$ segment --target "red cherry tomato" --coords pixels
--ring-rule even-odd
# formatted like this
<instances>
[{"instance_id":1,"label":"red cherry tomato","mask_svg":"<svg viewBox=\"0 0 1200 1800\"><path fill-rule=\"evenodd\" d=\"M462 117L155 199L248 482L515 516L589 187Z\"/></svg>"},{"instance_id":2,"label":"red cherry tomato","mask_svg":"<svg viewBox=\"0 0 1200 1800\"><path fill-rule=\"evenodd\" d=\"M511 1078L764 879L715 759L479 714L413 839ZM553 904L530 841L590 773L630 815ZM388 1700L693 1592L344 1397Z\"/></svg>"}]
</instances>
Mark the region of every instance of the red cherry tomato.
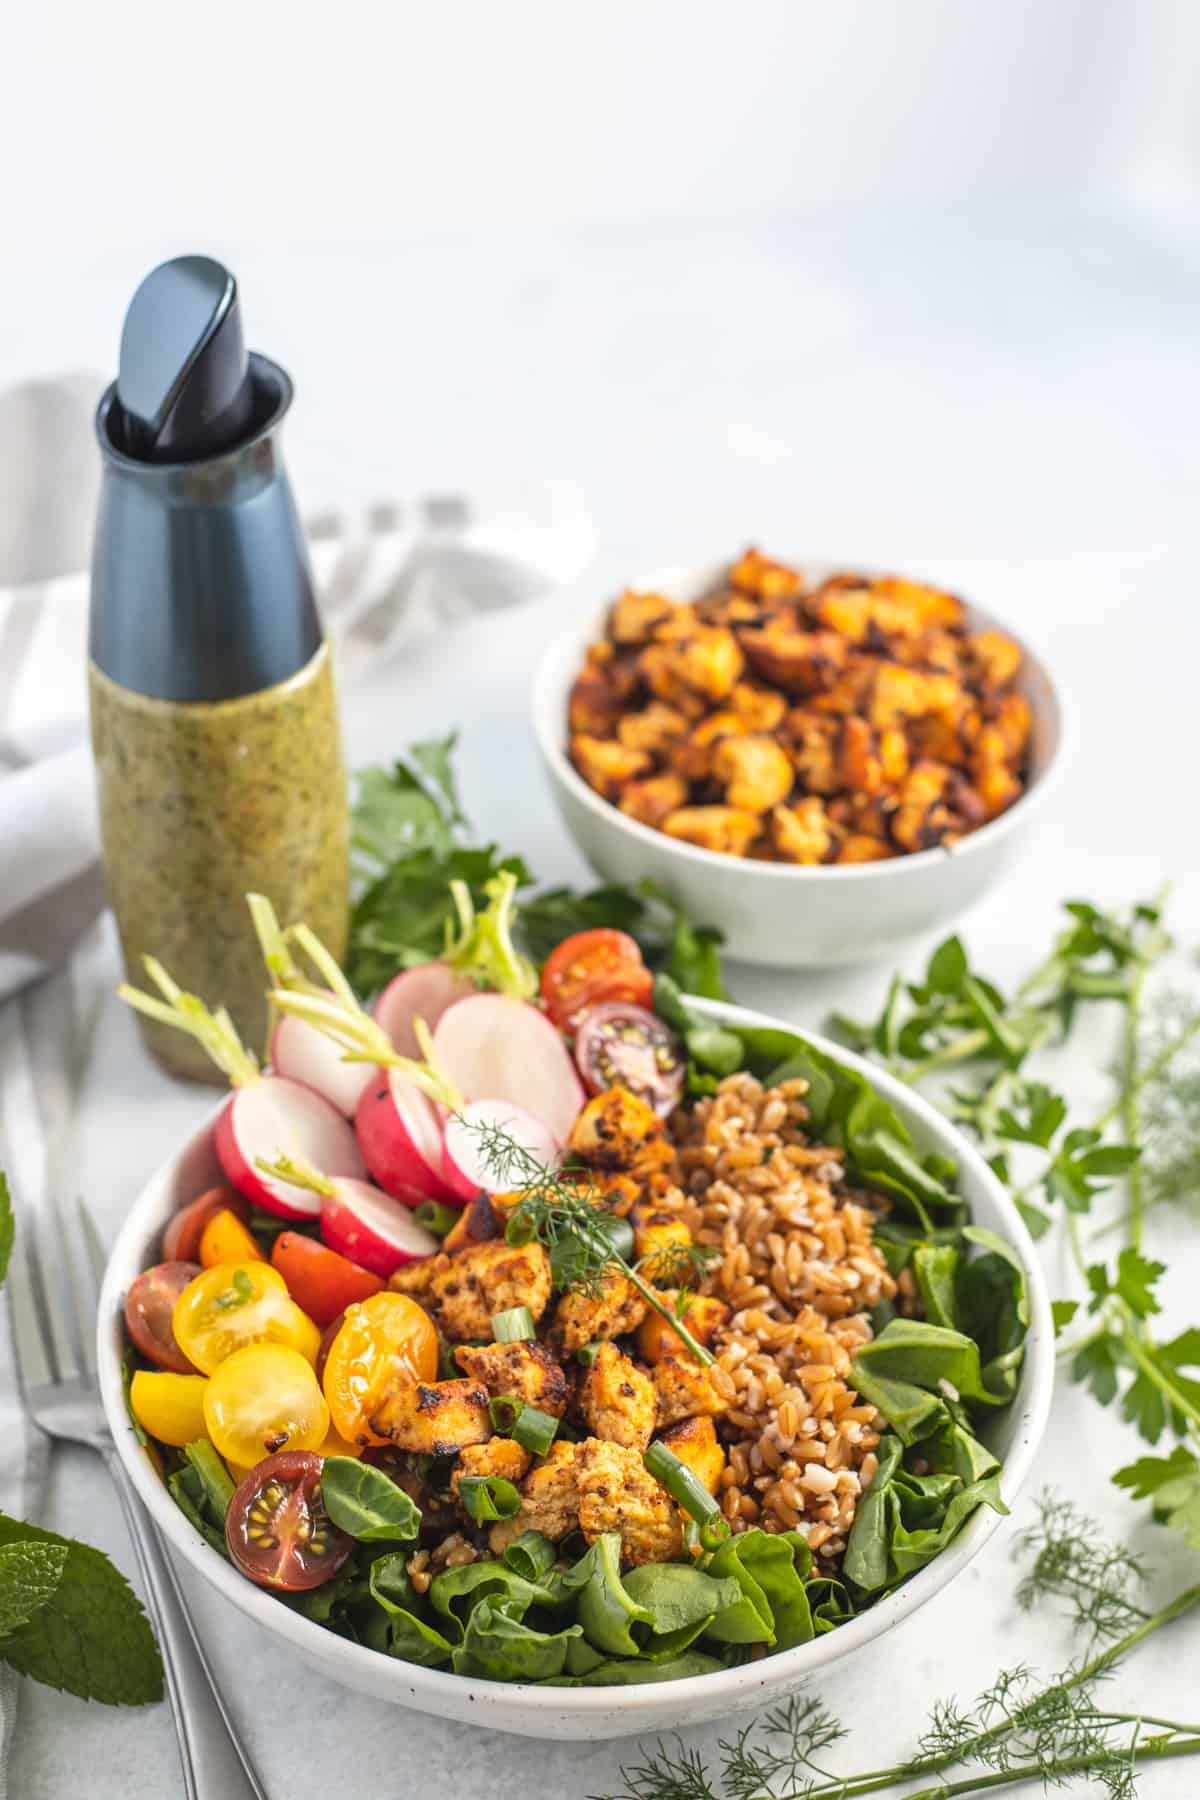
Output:
<instances>
[{"instance_id":1,"label":"red cherry tomato","mask_svg":"<svg viewBox=\"0 0 1200 1800\"><path fill-rule=\"evenodd\" d=\"M265 1458L243 1477L228 1507L225 1527L226 1543L235 1565L250 1579L262 1587L291 1592L316 1588L335 1574L353 1550L353 1540L333 1524L326 1513L321 1493L322 1458L313 1451L286 1451Z\"/></svg>"},{"instance_id":2,"label":"red cherry tomato","mask_svg":"<svg viewBox=\"0 0 1200 1800\"><path fill-rule=\"evenodd\" d=\"M590 1009L577 1024L574 1048L575 1061L590 1093L595 1095L617 1085L628 1089L664 1116L672 1111L682 1096L686 1072L683 1048L675 1033L649 1009L622 1001L610 1001Z\"/></svg>"},{"instance_id":3,"label":"red cherry tomato","mask_svg":"<svg viewBox=\"0 0 1200 1800\"><path fill-rule=\"evenodd\" d=\"M609 1001L622 1000L645 1006L650 1002L654 978L643 962L639 945L624 932L606 928L598 928L569 936L552 951L543 969L540 996L553 1023L564 1033L573 1033L582 1015L594 1005Z\"/></svg>"},{"instance_id":4,"label":"red cherry tomato","mask_svg":"<svg viewBox=\"0 0 1200 1800\"><path fill-rule=\"evenodd\" d=\"M163 1257L170 1261L199 1261L200 1241L205 1227L216 1214L224 1210L232 1211L244 1225L250 1217L250 1208L246 1199L229 1186L217 1186L208 1190L172 1217L165 1229L163 1239Z\"/></svg>"},{"instance_id":5,"label":"red cherry tomato","mask_svg":"<svg viewBox=\"0 0 1200 1800\"><path fill-rule=\"evenodd\" d=\"M324 1369L330 1348L344 1321L345 1315L344 1311L334 1317L323 1330L315 1366L315 1372L318 1382L323 1382Z\"/></svg>"},{"instance_id":6,"label":"red cherry tomato","mask_svg":"<svg viewBox=\"0 0 1200 1800\"><path fill-rule=\"evenodd\" d=\"M301 1309L323 1327L351 1305L381 1291L385 1285L383 1279L315 1240L293 1231L283 1231L275 1240L270 1261L285 1280L289 1292Z\"/></svg>"},{"instance_id":7,"label":"red cherry tomato","mask_svg":"<svg viewBox=\"0 0 1200 1800\"><path fill-rule=\"evenodd\" d=\"M198 1264L187 1261L167 1261L146 1270L131 1284L126 1297L125 1316L129 1336L140 1353L160 1368L181 1374L193 1374L197 1371L177 1342L173 1327L173 1317L176 1301L193 1278L203 1272Z\"/></svg>"}]
</instances>

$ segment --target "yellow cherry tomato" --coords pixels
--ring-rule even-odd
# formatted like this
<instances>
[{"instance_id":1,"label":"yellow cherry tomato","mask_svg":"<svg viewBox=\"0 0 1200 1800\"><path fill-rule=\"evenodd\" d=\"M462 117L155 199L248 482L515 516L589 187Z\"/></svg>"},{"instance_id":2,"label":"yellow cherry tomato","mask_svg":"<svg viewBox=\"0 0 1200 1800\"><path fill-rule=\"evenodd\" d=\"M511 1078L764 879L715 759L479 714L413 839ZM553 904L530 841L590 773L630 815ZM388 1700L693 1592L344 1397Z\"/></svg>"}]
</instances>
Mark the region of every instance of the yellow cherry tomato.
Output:
<instances>
[{"instance_id":1,"label":"yellow cherry tomato","mask_svg":"<svg viewBox=\"0 0 1200 1800\"><path fill-rule=\"evenodd\" d=\"M159 1371L138 1370L133 1375L130 1387L130 1405L135 1417L149 1435L163 1443L181 1448L207 1435L204 1414L204 1395L208 1385L207 1377Z\"/></svg>"},{"instance_id":2,"label":"yellow cherry tomato","mask_svg":"<svg viewBox=\"0 0 1200 1800\"><path fill-rule=\"evenodd\" d=\"M173 1323L176 1339L185 1356L205 1374L212 1375L229 1356L251 1344L268 1343L290 1347L314 1365L320 1346L320 1333L316 1325L289 1297L283 1277L267 1262L257 1261L218 1265L196 1276L184 1289L175 1305Z\"/></svg>"},{"instance_id":3,"label":"yellow cherry tomato","mask_svg":"<svg viewBox=\"0 0 1200 1800\"><path fill-rule=\"evenodd\" d=\"M267 1457L286 1450L315 1450L329 1433L329 1411L311 1365L297 1350L275 1343L260 1343L238 1350L224 1360L210 1381L203 1402L207 1432L219 1454L246 1469Z\"/></svg>"},{"instance_id":4,"label":"yellow cherry tomato","mask_svg":"<svg viewBox=\"0 0 1200 1800\"><path fill-rule=\"evenodd\" d=\"M334 1456L360 1458L362 1454L361 1446L343 1439L332 1425L327 1436L317 1448L317 1454L324 1458Z\"/></svg>"},{"instance_id":5,"label":"yellow cherry tomato","mask_svg":"<svg viewBox=\"0 0 1200 1800\"><path fill-rule=\"evenodd\" d=\"M322 1380L334 1427L341 1437L360 1446L386 1442L371 1429L369 1420L383 1391L398 1375L426 1382L435 1380L438 1362L437 1335L429 1315L409 1296L386 1290L346 1309L344 1320L328 1350Z\"/></svg>"},{"instance_id":6,"label":"yellow cherry tomato","mask_svg":"<svg viewBox=\"0 0 1200 1800\"><path fill-rule=\"evenodd\" d=\"M266 1260L256 1240L234 1211L226 1208L215 1213L204 1226L199 1243L199 1260L205 1269L224 1264L237 1264Z\"/></svg>"}]
</instances>

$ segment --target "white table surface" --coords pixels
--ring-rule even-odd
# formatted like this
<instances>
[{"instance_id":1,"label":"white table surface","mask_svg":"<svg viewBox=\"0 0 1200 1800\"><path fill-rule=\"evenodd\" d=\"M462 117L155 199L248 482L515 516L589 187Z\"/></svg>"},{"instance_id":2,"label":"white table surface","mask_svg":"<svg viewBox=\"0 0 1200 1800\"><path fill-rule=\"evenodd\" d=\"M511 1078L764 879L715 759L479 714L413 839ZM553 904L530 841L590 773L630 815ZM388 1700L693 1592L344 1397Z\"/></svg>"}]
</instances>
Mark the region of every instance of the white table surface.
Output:
<instances>
[{"instance_id":1,"label":"white table surface","mask_svg":"<svg viewBox=\"0 0 1200 1800\"><path fill-rule=\"evenodd\" d=\"M1199 483L1196 256L1117 226L1047 225L839 245L803 232L593 233L556 241L418 245L392 251L233 252L256 341L291 364L302 388L290 448L303 504L562 472L585 483L605 546L592 580L561 602L464 629L378 671L345 710L350 760L383 759L409 739L459 725L465 800L481 832L524 854L544 881L585 876L554 820L525 724L529 665L559 612L670 556L721 554L752 538L783 552L860 556L957 585L1034 637L1061 679L1072 725L1069 766L1035 852L965 923L981 962L1002 981L1038 955L1064 896L1132 899L1176 874L1178 924L1200 941L1200 827L1193 789L1199 747L1200 569L1194 530ZM532 1790L570 1800L612 1789L637 1743L538 1745L389 1709L322 1681L184 1574L189 1600L272 1800L303 1794L517 1800ZM931 1698L974 1693L1005 1661L1057 1666L1072 1650L1066 1629L1019 1615L1012 1602L1009 1526L954 1586L897 1633L820 1684L834 1710L878 1725L857 1735L852 1768L909 1750ZM27 1686L9 1776L13 1800L168 1800L182 1791L168 1709L114 1713ZM100 1019L81 1134L81 1188L108 1234L150 1171L213 1102L210 1094L170 1084L142 1059L129 1016L113 1001ZM64 301L61 270L16 271L0 326L0 381L58 366L106 366L131 269L102 264ZM1058 1397L1043 1456L1045 1477L1146 1548L1173 1588L1198 1568L1108 1485L1108 1473L1135 1452L1133 1435L1069 1386ZM877 1004L888 970L873 968L822 978L733 969L735 996L801 1023ZM112 1494L87 1455L58 1451L42 1521L133 1562ZM1195 1629L1154 1642L1128 1670L1129 1689L1162 1713L1194 1701ZM1182 1318L1197 1266L1194 1232L1178 1221L1160 1234L1174 1252L1169 1294ZM1197 1776L1184 1766L1146 1776L1147 1796L1195 1794ZM721 1727L706 1719L687 1740L713 1749ZM356 323L348 335L333 323L350 294Z\"/></svg>"}]
</instances>

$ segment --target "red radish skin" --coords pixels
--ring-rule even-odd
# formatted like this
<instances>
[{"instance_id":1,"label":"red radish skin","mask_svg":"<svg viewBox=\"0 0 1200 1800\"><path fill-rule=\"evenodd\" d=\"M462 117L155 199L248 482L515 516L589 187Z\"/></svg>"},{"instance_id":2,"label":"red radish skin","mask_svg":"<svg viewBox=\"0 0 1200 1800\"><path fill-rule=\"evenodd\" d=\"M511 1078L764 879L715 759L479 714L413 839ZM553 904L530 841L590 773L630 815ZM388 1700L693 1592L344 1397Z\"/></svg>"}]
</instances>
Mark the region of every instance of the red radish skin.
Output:
<instances>
[{"instance_id":1,"label":"red radish skin","mask_svg":"<svg viewBox=\"0 0 1200 1800\"><path fill-rule=\"evenodd\" d=\"M271 1038L270 1059L275 1074L309 1087L329 1102L346 1118L353 1118L362 1094L374 1075L372 1065L344 1060L342 1048L309 1023L295 1016L284 1016L277 1021Z\"/></svg>"},{"instance_id":2,"label":"red radish skin","mask_svg":"<svg viewBox=\"0 0 1200 1800\"><path fill-rule=\"evenodd\" d=\"M361 1266L386 1279L400 1266L435 1254L439 1242L428 1232L416 1224L409 1207L363 1180L340 1178L333 1181L334 1193L323 1200L321 1207L321 1235L327 1246Z\"/></svg>"},{"instance_id":3,"label":"red radish skin","mask_svg":"<svg viewBox=\"0 0 1200 1800\"><path fill-rule=\"evenodd\" d=\"M280 1076L269 1074L234 1093L217 1119L214 1135L216 1153L228 1180L252 1203L277 1216L291 1221L316 1218L321 1210L321 1197L265 1173L256 1166L260 1157L274 1164L281 1155L333 1176L362 1177L366 1169L354 1131L329 1102L309 1088Z\"/></svg>"},{"instance_id":4,"label":"red radish skin","mask_svg":"<svg viewBox=\"0 0 1200 1800\"><path fill-rule=\"evenodd\" d=\"M372 1083L364 1092L355 1116L355 1129L365 1164L373 1180L388 1194L415 1208L428 1198L455 1203L458 1197L442 1175L442 1129L436 1105L400 1070L376 1069Z\"/></svg>"},{"instance_id":5,"label":"red radish skin","mask_svg":"<svg viewBox=\"0 0 1200 1800\"><path fill-rule=\"evenodd\" d=\"M433 1031L443 1014L455 1003L478 992L475 983L438 960L400 972L381 992L373 1009L375 1020L389 1036L397 1053L415 1060L421 1059L422 1053L414 1029L414 1021L419 1017Z\"/></svg>"},{"instance_id":6,"label":"red radish skin","mask_svg":"<svg viewBox=\"0 0 1200 1800\"><path fill-rule=\"evenodd\" d=\"M554 1167L559 1159L559 1147L548 1130L522 1108L506 1101L482 1100L470 1103L461 1113L447 1120L444 1137L444 1173L460 1199L470 1201L481 1191L497 1193L523 1184L519 1175L503 1177L490 1167L477 1127L484 1124L500 1127L542 1167Z\"/></svg>"},{"instance_id":7,"label":"red radish skin","mask_svg":"<svg viewBox=\"0 0 1200 1800\"><path fill-rule=\"evenodd\" d=\"M490 992L465 998L444 1012L433 1035L433 1058L469 1103L476 1100L503 1101L521 1109L546 1126L559 1146L566 1142L586 1096L560 1033L538 1009L526 1002Z\"/></svg>"}]
</instances>

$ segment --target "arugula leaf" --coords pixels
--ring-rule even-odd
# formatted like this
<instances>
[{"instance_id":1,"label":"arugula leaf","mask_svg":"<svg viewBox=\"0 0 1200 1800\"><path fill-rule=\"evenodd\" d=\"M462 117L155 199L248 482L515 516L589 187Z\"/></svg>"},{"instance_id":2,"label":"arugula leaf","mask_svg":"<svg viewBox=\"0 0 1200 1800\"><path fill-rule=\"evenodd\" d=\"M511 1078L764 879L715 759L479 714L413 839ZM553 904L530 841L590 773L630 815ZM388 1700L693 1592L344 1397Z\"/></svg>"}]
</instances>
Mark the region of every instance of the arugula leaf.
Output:
<instances>
[{"instance_id":1,"label":"arugula leaf","mask_svg":"<svg viewBox=\"0 0 1200 1800\"><path fill-rule=\"evenodd\" d=\"M410 1542L418 1536L422 1514L409 1495L394 1482L383 1469L348 1457L333 1456L324 1458L321 1475L321 1492L325 1508L333 1523L352 1537L365 1542L388 1541Z\"/></svg>"},{"instance_id":2,"label":"arugula leaf","mask_svg":"<svg viewBox=\"0 0 1200 1800\"><path fill-rule=\"evenodd\" d=\"M49 1600L60 1584L68 1557L67 1546L26 1541L16 1541L0 1547L0 1641L29 1621Z\"/></svg>"},{"instance_id":3,"label":"arugula leaf","mask_svg":"<svg viewBox=\"0 0 1200 1800\"><path fill-rule=\"evenodd\" d=\"M0 1286L6 1276L15 1240L15 1220L9 1188L4 1172L0 1169Z\"/></svg>"},{"instance_id":4,"label":"arugula leaf","mask_svg":"<svg viewBox=\"0 0 1200 1800\"><path fill-rule=\"evenodd\" d=\"M58 1585L38 1610L22 1625L0 1640L0 1661L52 1687L109 1704L147 1704L163 1698L163 1680L160 1656L146 1617L132 1589L108 1559L95 1549L0 1514L0 1548L22 1542L63 1548L67 1554Z\"/></svg>"}]
</instances>

